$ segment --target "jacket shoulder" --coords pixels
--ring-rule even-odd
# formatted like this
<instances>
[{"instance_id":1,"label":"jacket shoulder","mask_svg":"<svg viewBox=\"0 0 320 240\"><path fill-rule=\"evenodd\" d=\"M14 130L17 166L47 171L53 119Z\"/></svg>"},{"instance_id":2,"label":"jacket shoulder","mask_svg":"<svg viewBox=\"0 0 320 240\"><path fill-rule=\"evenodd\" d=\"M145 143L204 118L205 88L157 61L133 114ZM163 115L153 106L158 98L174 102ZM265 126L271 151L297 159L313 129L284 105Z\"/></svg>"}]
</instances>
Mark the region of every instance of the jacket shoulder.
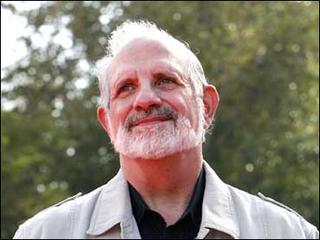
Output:
<instances>
[{"instance_id":1,"label":"jacket shoulder","mask_svg":"<svg viewBox=\"0 0 320 240\"><path fill-rule=\"evenodd\" d=\"M277 206L278 206L290 212L295 214L296 216L301 217L302 217L301 215L296 212L296 211L285 205L284 204L277 201L269 197L267 197L260 192L259 193L258 191L257 196L264 201L274 204Z\"/></svg>"},{"instance_id":2,"label":"jacket shoulder","mask_svg":"<svg viewBox=\"0 0 320 240\"><path fill-rule=\"evenodd\" d=\"M16 239L59 238L71 238L75 222L74 216L76 212L82 211L87 208L91 201L95 199L99 193L102 187L100 187L87 194L83 195L79 193L73 196L67 198L47 208L42 210L32 217L28 219L22 224L20 225L13 238Z\"/></svg>"},{"instance_id":3,"label":"jacket shoulder","mask_svg":"<svg viewBox=\"0 0 320 240\"><path fill-rule=\"evenodd\" d=\"M305 218L296 211L284 204L272 198L266 196L259 192L257 194L260 199L264 201L266 211L271 213L272 215L269 217L273 220L279 218L286 222L288 224L296 223L297 227L292 230L298 231L299 228L304 238L309 239L319 239L319 232L317 228L306 220ZM278 209L282 209L282 215L278 216L277 213L280 212ZM277 223L276 221L275 224Z\"/></svg>"},{"instance_id":4,"label":"jacket shoulder","mask_svg":"<svg viewBox=\"0 0 320 240\"><path fill-rule=\"evenodd\" d=\"M319 233L317 228L308 222L298 213L287 206L271 198L267 197L260 193L257 196L246 192L231 186L229 186L230 191L236 207L237 208L238 216L246 216L248 221L253 221L264 233L266 238L319 238Z\"/></svg>"}]
</instances>

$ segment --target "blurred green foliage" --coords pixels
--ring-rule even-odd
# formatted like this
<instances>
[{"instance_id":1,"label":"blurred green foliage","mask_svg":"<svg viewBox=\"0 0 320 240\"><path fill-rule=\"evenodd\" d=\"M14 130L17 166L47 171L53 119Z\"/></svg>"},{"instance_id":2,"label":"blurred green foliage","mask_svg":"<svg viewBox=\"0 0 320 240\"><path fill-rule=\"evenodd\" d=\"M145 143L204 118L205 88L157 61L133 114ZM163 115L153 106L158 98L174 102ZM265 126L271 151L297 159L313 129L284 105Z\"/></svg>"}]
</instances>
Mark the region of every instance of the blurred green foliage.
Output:
<instances>
[{"instance_id":1,"label":"blurred green foliage","mask_svg":"<svg viewBox=\"0 0 320 240\"><path fill-rule=\"evenodd\" d=\"M205 158L226 182L254 194L260 191L290 206L319 228L319 82L319 2L191 2L187 1L127 2L56 1L44 3L39 9L21 12L8 2L1 6L27 19L30 34L20 38L27 45L28 53L24 59L5 70L5 74L1 76L2 96L1 123L1 238L11 238L19 224L40 210L72 194L90 191L108 181L117 171L119 164L108 138L96 120L96 105L99 97L95 68L97 60L103 57L107 35L120 23L127 19L146 19L152 21L179 39L187 41L202 63L208 80L216 86L220 94L221 100L212 134L208 135L204 150ZM39 46L37 37L48 34L45 47ZM66 32L70 38L59 42L56 37ZM6 110L7 103L13 103L15 107Z\"/></svg>"}]
</instances>

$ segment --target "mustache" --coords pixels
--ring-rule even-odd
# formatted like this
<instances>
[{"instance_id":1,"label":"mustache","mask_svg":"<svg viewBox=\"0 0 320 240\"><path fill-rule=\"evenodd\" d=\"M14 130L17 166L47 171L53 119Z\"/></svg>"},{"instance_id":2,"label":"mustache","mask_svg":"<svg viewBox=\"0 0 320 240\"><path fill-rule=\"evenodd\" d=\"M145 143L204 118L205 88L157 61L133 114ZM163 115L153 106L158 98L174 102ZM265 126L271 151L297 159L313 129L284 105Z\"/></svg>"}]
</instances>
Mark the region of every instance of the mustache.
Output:
<instances>
[{"instance_id":1,"label":"mustache","mask_svg":"<svg viewBox=\"0 0 320 240\"><path fill-rule=\"evenodd\" d=\"M178 118L178 116L177 112L168 107L152 107L144 111L138 112L132 115L126 120L124 125L126 129L130 130L134 123L143 119L149 116L156 116L163 117L174 120L174 124Z\"/></svg>"}]
</instances>

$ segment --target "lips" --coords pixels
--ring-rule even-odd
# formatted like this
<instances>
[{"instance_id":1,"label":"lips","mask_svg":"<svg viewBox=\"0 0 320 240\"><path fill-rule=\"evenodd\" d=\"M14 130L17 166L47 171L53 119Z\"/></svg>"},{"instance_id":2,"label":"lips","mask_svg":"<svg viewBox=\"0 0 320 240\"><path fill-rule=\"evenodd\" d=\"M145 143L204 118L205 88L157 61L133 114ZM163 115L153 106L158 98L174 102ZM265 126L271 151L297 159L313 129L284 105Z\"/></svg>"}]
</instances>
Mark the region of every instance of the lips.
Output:
<instances>
[{"instance_id":1,"label":"lips","mask_svg":"<svg viewBox=\"0 0 320 240\"><path fill-rule=\"evenodd\" d=\"M150 116L136 121L131 125L134 127L140 125L148 125L164 121L167 121L172 119L171 117L161 116Z\"/></svg>"}]
</instances>

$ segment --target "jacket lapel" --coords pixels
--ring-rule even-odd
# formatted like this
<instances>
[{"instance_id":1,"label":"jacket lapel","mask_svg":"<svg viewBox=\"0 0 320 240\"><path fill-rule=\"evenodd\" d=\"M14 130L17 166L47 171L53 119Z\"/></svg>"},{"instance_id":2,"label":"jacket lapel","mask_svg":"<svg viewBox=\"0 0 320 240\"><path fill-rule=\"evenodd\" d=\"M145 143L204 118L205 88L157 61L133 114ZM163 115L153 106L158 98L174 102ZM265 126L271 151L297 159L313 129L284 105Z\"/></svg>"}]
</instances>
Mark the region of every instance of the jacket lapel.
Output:
<instances>
[{"instance_id":1,"label":"jacket lapel","mask_svg":"<svg viewBox=\"0 0 320 240\"><path fill-rule=\"evenodd\" d=\"M202 219L199 232L197 238L203 238L207 236L211 235L211 237L215 236L218 238L220 236L232 238L239 238L239 228L233 202L231 196L230 192L227 186L217 175L214 171L209 165L209 164L204 161L203 162L205 168L206 176L206 184L203 201L202 212Z\"/></svg>"},{"instance_id":2,"label":"jacket lapel","mask_svg":"<svg viewBox=\"0 0 320 240\"><path fill-rule=\"evenodd\" d=\"M90 222L89 227L86 233L91 236L95 238L140 238L139 231L135 220L133 216L127 182L124 178L121 170L120 169L116 176L107 183L103 188L98 199L92 214Z\"/></svg>"}]
</instances>

